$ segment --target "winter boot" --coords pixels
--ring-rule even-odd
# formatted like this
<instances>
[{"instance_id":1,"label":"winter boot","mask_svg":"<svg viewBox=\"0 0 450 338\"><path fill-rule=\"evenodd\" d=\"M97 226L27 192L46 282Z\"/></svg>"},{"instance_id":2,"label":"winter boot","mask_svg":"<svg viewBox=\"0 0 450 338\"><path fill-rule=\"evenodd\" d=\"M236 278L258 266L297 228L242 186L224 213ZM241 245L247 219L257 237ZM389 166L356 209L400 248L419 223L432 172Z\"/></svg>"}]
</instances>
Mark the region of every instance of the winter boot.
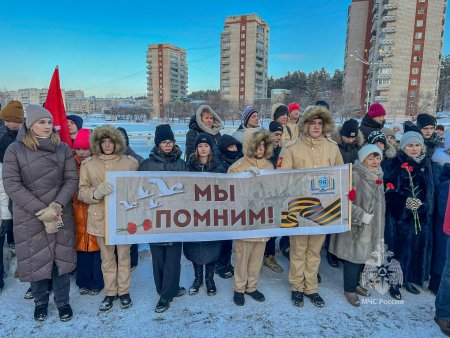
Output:
<instances>
[{"instance_id":1,"label":"winter boot","mask_svg":"<svg viewBox=\"0 0 450 338\"><path fill-rule=\"evenodd\" d=\"M62 322L66 322L72 319L73 315L73 312L71 306L68 304L67 304L60 307L58 309L60 319Z\"/></svg>"},{"instance_id":2,"label":"winter boot","mask_svg":"<svg viewBox=\"0 0 450 338\"><path fill-rule=\"evenodd\" d=\"M207 264L205 270L205 282L208 296L212 296L216 295L217 291L214 280L214 264Z\"/></svg>"},{"instance_id":3,"label":"winter boot","mask_svg":"<svg viewBox=\"0 0 450 338\"><path fill-rule=\"evenodd\" d=\"M193 283L189 289L189 295L194 295L198 293L199 289L199 288L203 286L203 265L199 265L194 263L193 266L194 266L194 270L195 278Z\"/></svg>"},{"instance_id":4,"label":"winter boot","mask_svg":"<svg viewBox=\"0 0 450 338\"><path fill-rule=\"evenodd\" d=\"M34 319L39 322L43 322L47 319L48 315L48 304L42 304L36 306L34 312Z\"/></svg>"}]
</instances>

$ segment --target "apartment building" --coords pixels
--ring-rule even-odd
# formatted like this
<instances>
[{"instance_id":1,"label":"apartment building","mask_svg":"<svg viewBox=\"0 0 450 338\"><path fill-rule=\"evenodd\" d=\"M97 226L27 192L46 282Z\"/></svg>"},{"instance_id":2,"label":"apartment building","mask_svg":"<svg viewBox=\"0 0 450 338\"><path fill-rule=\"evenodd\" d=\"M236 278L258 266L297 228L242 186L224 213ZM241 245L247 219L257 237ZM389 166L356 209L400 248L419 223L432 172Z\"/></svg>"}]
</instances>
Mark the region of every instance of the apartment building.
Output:
<instances>
[{"instance_id":1,"label":"apartment building","mask_svg":"<svg viewBox=\"0 0 450 338\"><path fill-rule=\"evenodd\" d=\"M369 104L377 102L382 103L391 115L415 116L420 113L434 113L436 108L443 39L447 0L353 0L349 7L344 68L344 96L348 109L366 111Z\"/></svg>"},{"instance_id":2,"label":"apartment building","mask_svg":"<svg viewBox=\"0 0 450 338\"><path fill-rule=\"evenodd\" d=\"M251 15L228 16L225 21L224 29L221 34L220 81L220 90L221 98L239 104L240 109L246 105L251 105L258 99L267 99L268 77L268 58L269 36L269 25L256 14L249 14Z\"/></svg>"},{"instance_id":3,"label":"apartment building","mask_svg":"<svg viewBox=\"0 0 450 338\"><path fill-rule=\"evenodd\" d=\"M16 100L21 102L25 108L30 104L35 104L42 105L45 101L48 93L48 89L44 88L43 89L33 88L29 88L25 89L21 89L14 91L10 91L0 92L0 104L3 106L11 100ZM62 93L64 104L66 104L65 91L62 89L61 91Z\"/></svg>"},{"instance_id":4,"label":"apartment building","mask_svg":"<svg viewBox=\"0 0 450 338\"><path fill-rule=\"evenodd\" d=\"M152 44L148 45L147 56L147 86L148 98L151 109L153 110L152 117L164 118L164 105L169 102L187 97L188 75L188 69L186 59L186 51L183 49L170 44L165 43L163 44Z\"/></svg>"}]
</instances>

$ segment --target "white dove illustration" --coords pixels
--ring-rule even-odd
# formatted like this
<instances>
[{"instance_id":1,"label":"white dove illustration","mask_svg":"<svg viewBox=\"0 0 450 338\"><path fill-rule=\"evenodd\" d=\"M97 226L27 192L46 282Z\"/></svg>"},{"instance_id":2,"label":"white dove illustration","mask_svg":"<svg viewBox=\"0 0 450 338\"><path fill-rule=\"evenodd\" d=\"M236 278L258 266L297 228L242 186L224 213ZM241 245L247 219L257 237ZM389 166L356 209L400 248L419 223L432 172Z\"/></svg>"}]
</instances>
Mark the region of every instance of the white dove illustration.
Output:
<instances>
[{"instance_id":1,"label":"white dove illustration","mask_svg":"<svg viewBox=\"0 0 450 338\"><path fill-rule=\"evenodd\" d=\"M157 208L158 207L162 205L160 203L153 198L151 198L148 203L149 209Z\"/></svg>"},{"instance_id":2,"label":"white dove illustration","mask_svg":"<svg viewBox=\"0 0 450 338\"><path fill-rule=\"evenodd\" d=\"M183 190L182 190L184 187L182 183L178 183L173 186L173 187L169 188L164 180L159 178L148 178L147 181L154 184L158 187L160 194L160 196L167 196L183 192Z\"/></svg>"},{"instance_id":3,"label":"white dove illustration","mask_svg":"<svg viewBox=\"0 0 450 338\"><path fill-rule=\"evenodd\" d=\"M143 187L141 186L140 185L137 191L137 195L138 195L137 199L143 199L153 195L154 194L150 194L149 191L145 191Z\"/></svg>"},{"instance_id":4,"label":"white dove illustration","mask_svg":"<svg viewBox=\"0 0 450 338\"><path fill-rule=\"evenodd\" d=\"M138 202L133 202L129 203L128 201L124 200L123 201L119 201L118 203L124 205L126 209L127 210L132 209L138 207Z\"/></svg>"}]
</instances>

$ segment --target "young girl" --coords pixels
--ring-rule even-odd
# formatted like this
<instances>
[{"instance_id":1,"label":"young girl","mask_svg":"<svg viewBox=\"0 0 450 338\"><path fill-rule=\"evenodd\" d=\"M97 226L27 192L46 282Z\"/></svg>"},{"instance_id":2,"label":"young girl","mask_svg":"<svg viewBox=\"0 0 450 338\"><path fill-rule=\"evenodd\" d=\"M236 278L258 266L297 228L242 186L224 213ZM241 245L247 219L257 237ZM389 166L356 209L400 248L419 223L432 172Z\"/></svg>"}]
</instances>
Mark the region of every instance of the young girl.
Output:
<instances>
[{"instance_id":1,"label":"young girl","mask_svg":"<svg viewBox=\"0 0 450 338\"><path fill-rule=\"evenodd\" d=\"M209 296L215 295L217 291L214 281L214 269L221 252L221 241L207 241L203 242L184 242L184 256L193 263L194 268L195 278L193 283L189 290L189 294L194 295L198 293L199 289L203 284L203 265L205 265L205 280L207 292ZM194 152L187 163L186 170L196 172L206 172L225 173L225 170L221 163L213 156L212 151L213 142L211 137L205 133L200 133L195 140Z\"/></svg>"},{"instance_id":2,"label":"young girl","mask_svg":"<svg viewBox=\"0 0 450 338\"><path fill-rule=\"evenodd\" d=\"M150 247L152 255L153 275L157 293L159 294L160 298L155 309L158 313L166 311L174 297L178 297L185 294L185 289L179 286L181 265L180 264L182 246L181 242L168 242L164 243L151 243ZM181 157L182 152L179 147L175 144L175 138L170 126L171 125L165 124L156 126L155 135L155 146L151 151L149 157L139 166L138 171L185 171L185 162Z\"/></svg>"},{"instance_id":3,"label":"young girl","mask_svg":"<svg viewBox=\"0 0 450 338\"><path fill-rule=\"evenodd\" d=\"M358 159L353 166L352 179L353 187L356 191L356 198L352 205L352 231L331 235L329 251L344 261L344 294L348 302L354 306L360 306L358 295L369 297L369 292L359 285L360 274L364 267L365 262L371 258L371 253L376 250L378 245L384 237L384 231L385 221L384 217L385 211L385 205L383 181L383 172L380 166L382 158L382 151L377 145L369 144L361 148L358 152Z\"/></svg>"}]
</instances>

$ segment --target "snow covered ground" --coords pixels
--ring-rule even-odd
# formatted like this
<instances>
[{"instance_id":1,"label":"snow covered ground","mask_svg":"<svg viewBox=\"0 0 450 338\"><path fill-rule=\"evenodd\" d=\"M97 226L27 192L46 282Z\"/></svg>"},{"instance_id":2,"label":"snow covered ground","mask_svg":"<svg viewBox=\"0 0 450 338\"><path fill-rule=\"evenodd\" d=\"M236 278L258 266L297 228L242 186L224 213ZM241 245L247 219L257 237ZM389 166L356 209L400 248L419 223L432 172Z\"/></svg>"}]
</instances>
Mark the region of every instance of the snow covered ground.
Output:
<instances>
[{"instance_id":1,"label":"snow covered ground","mask_svg":"<svg viewBox=\"0 0 450 338\"><path fill-rule=\"evenodd\" d=\"M288 261L277 253L277 257L284 270L283 274L277 274L263 266L258 289L266 295L266 302L259 303L246 296L246 304L242 307L235 306L232 300L233 290L233 279L225 280L215 276L218 292L214 297L207 296L204 286L196 296L186 295L173 301L168 311L159 315L153 311L158 299L153 282L150 252L147 245L140 245L140 262L132 276L131 296L134 304L129 310L121 310L117 301L109 313L99 313L98 306L105 295L92 296L88 295L80 296L73 276L71 291L71 305L74 311L74 318L66 323L61 323L51 295L49 309L49 317L42 325L33 320L34 302L22 298L29 285L10 276L5 280L6 284L0 297L0 337L130 337L154 336L159 337L221 337L228 336L257 337L436 337L442 336L434 320L434 296L421 288L421 295L415 296L403 291L404 304L379 304L383 301L392 302L388 294L380 295L374 289L370 298L372 303L355 308L348 304L343 296L342 283L342 263L339 269L330 268L323 258L320 270L323 279L319 290L326 303L324 308L316 308L306 298L304 307L298 308L291 305L288 278ZM182 266L181 285L188 288L193 280L192 264L183 257Z\"/></svg>"}]
</instances>

